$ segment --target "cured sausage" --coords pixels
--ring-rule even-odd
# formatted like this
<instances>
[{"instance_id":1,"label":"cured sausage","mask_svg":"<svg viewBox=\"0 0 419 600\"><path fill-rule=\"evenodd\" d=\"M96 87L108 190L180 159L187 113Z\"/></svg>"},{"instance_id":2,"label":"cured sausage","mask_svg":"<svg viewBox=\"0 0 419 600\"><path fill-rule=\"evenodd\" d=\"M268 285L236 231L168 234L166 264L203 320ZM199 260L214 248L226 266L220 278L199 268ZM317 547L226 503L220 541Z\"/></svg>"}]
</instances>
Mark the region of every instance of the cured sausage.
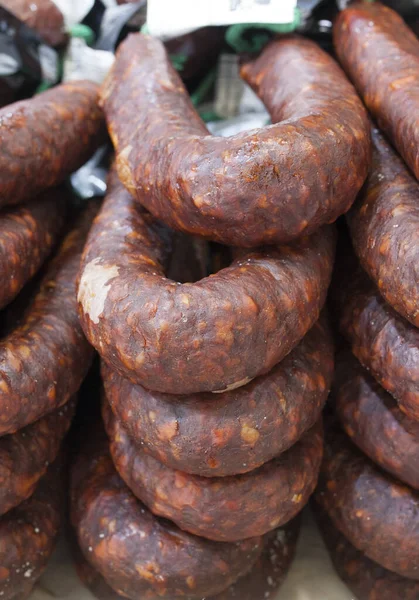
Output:
<instances>
[{"instance_id":1,"label":"cured sausage","mask_svg":"<svg viewBox=\"0 0 419 600\"><path fill-rule=\"evenodd\" d=\"M58 46L64 44L67 39L65 28L63 15L56 5L53 0L1 0L1 6L12 13L29 27L37 31L40 36L44 41L52 46Z\"/></svg>"},{"instance_id":2,"label":"cured sausage","mask_svg":"<svg viewBox=\"0 0 419 600\"><path fill-rule=\"evenodd\" d=\"M378 2L358 2L341 12L334 26L334 39L336 52L344 68L354 83L368 108L377 121L379 126L389 137L417 178L419 178L419 127L416 117L418 106L419 82L417 75L419 67L419 40L396 12Z\"/></svg>"},{"instance_id":3,"label":"cured sausage","mask_svg":"<svg viewBox=\"0 0 419 600\"><path fill-rule=\"evenodd\" d=\"M0 157L0 206L18 203L33 198L42 191L57 184L85 163L103 138L103 123L102 112L97 104L98 96L98 86L88 80L63 84L39 94L30 99L19 101L0 109L0 144L2 151Z\"/></svg>"},{"instance_id":4,"label":"cured sausage","mask_svg":"<svg viewBox=\"0 0 419 600\"><path fill-rule=\"evenodd\" d=\"M419 582L414 580L402 577L382 567L367 557L353 546L333 525L325 513L316 507L316 515L324 541L329 551L332 562L338 574L359 600L419 600Z\"/></svg>"},{"instance_id":5,"label":"cured sausage","mask_svg":"<svg viewBox=\"0 0 419 600\"><path fill-rule=\"evenodd\" d=\"M350 343L352 351L364 367L368 369L382 386L395 397L401 410L413 419L419 420L419 331L392 309L381 297L373 283L359 266L353 264L352 259L347 264L341 263L341 276L334 285L339 309L339 325L342 333Z\"/></svg>"},{"instance_id":6,"label":"cured sausage","mask_svg":"<svg viewBox=\"0 0 419 600\"><path fill-rule=\"evenodd\" d=\"M29 499L0 518L0 593L2 600L24 600L44 571L55 546L62 524L63 500L63 489L60 471L61 464L53 463L39 483L34 494Z\"/></svg>"},{"instance_id":7,"label":"cured sausage","mask_svg":"<svg viewBox=\"0 0 419 600\"><path fill-rule=\"evenodd\" d=\"M419 536L417 526L417 516L419 508L419 493L401 483L378 468L350 442L346 435L338 431L330 431L326 437L325 456L315 497L321 508L325 510L335 527L358 549L385 568L402 576L418 580L419 574L417 559L419 548Z\"/></svg>"},{"instance_id":8,"label":"cured sausage","mask_svg":"<svg viewBox=\"0 0 419 600\"><path fill-rule=\"evenodd\" d=\"M256 538L233 544L213 542L185 533L169 522L155 517L131 493L116 472L106 447L106 440L96 441L96 448L89 442L81 452L72 470L71 493L71 520L81 549L91 566L99 572L116 592L125 597L134 600L140 597L145 599L186 597L191 600L218 594L248 572L261 554L263 543L262 538Z\"/></svg>"},{"instance_id":9,"label":"cured sausage","mask_svg":"<svg viewBox=\"0 0 419 600\"><path fill-rule=\"evenodd\" d=\"M242 577L223 592L211 597L206 600L264 600L272 598L283 582L294 559L300 526L300 519L297 518L283 526L264 536L262 554L249 573ZM106 583L104 578L96 571L90 565L84 558L80 551L77 547L74 551L77 572L84 585L100 600L119 600L123 597L119 595Z\"/></svg>"},{"instance_id":10,"label":"cured sausage","mask_svg":"<svg viewBox=\"0 0 419 600\"><path fill-rule=\"evenodd\" d=\"M57 188L47 192L26 206L19 207L0 214L0 255L1 275L0 298L0 309L3 308L13 300L21 290L26 282L36 273L51 251L58 239L63 227L66 214L66 204L63 199L64 191Z\"/></svg>"},{"instance_id":11,"label":"cured sausage","mask_svg":"<svg viewBox=\"0 0 419 600\"><path fill-rule=\"evenodd\" d=\"M117 418L129 434L135 444L168 467L189 473L208 477L234 475L251 471L272 459L289 448L300 439L302 435L316 423L326 400L330 387L334 365L333 344L327 323L323 317L306 335L297 347L268 374L259 378L239 389L215 395L210 393L180 396L152 392L123 378L103 364L102 375L106 396Z\"/></svg>"},{"instance_id":12,"label":"cured sausage","mask_svg":"<svg viewBox=\"0 0 419 600\"><path fill-rule=\"evenodd\" d=\"M306 504L316 485L323 453L323 439L321 421L304 435L291 449L252 472L237 476L208 478L188 474L168 468L135 446L114 416L106 400L103 406L103 415L110 442L111 455L118 472L135 495L155 514L171 520L184 530L196 535L220 542L231 542L261 535L287 522L298 514Z\"/></svg>"},{"instance_id":13,"label":"cured sausage","mask_svg":"<svg viewBox=\"0 0 419 600\"><path fill-rule=\"evenodd\" d=\"M294 246L264 249L247 254L227 268L196 283L181 285L165 278L154 234L139 211L135 201L119 182L114 172L109 183L109 193L89 235L81 265L78 295L80 319L87 338L107 363L122 376L156 391L178 394L234 389L267 372L294 348L318 318L326 296L334 258L335 236L333 229L325 228Z\"/></svg>"},{"instance_id":14,"label":"cured sausage","mask_svg":"<svg viewBox=\"0 0 419 600\"><path fill-rule=\"evenodd\" d=\"M262 244L283 244L314 231L324 224L333 222L350 207L366 177L370 161L370 135L367 115L355 91L333 59L314 43L306 39L291 37L270 44L257 60L243 67L242 75L258 92L277 124L226 138L211 136L194 108L180 79L170 62L162 43L150 36L135 34L128 37L119 47L115 64L102 88L101 100L115 149L119 177L131 194L155 216L173 228L235 246L252 247Z\"/></svg>"},{"instance_id":15,"label":"cured sausage","mask_svg":"<svg viewBox=\"0 0 419 600\"><path fill-rule=\"evenodd\" d=\"M4 514L31 496L35 489L40 479L45 473L49 464L56 459L63 439L69 429L75 410L75 400L70 400L67 404L32 424L17 432L0 438L0 515Z\"/></svg>"},{"instance_id":16,"label":"cured sausage","mask_svg":"<svg viewBox=\"0 0 419 600\"><path fill-rule=\"evenodd\" d=\"M361 366L351 354L345 352L338 361L334 393L336 408L341 424L354 443L377 464L390 473L415 489L419 489L419 423L408 418L398 407L394 400Z\"/></svg>"},{"instance_id":17,"label":"cured sausage","mask_svg":"<svg viewBox=\"0 0 419 600\"><path fill-rule=\"evenodd\" d=\"M51 262L37 292L31 300L17 327L0 341L0 435L15 432L62 405L77 391L89 368L93 354L92 350L84 336L78 321L76 297L76 279L85 240L93 218L98 206L93 202L87 210L83 212L72 231L66 236L55 257Z\"/></svg>"},{"instance_id":18,"label":"cured sausage","mask_svg":"<svg viewBox=\"0 0 419 600\"><path fill-rule=\"evenodd\" d=\"M419 184L410 173L402 161L389 146L378 131L373 130L373 166L363 192L347 215L353 245L363 267L376 284L385 300L398 312L415 326L419 327L419 292L417 284L419 277L419 242L417 235L419 220Z\"/></svg>"}]
</instances>

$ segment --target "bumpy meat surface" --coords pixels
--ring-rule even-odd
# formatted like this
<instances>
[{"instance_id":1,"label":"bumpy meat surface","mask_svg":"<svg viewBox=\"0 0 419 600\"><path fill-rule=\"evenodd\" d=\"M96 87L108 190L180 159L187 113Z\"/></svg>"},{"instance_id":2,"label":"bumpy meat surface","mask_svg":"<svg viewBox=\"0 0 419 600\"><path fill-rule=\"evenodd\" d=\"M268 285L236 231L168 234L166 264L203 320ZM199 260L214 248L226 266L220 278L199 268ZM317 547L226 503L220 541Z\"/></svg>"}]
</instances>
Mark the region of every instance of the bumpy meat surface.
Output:
<instances>
[{"instance_id":1,"label":"bumpy meat surface","mask_svg":"<svg viewBox=\"0 0 419 600\"><path fill-rule=\"evenodd\" d=\"M389 137L418 179L419 175L419 126L416 116L419 104L419 40L398 14L394 11L378 2L356 2L340 13L334 27L334 36L336 52L342 64L354 83L368 108L377 121L379 126Z\"/></svg>"},{"instance_id":2,"label":"bumpy meat surface","mask_svg":"<svg viewBox=\"0 0 419 600\"><path fill-rule=\"evenodd\" d=\"M227 268L198 282L182 284L166 279L160 258L161 250L155 234L133 199L114 174L110 179L108 195L89 235L81 265L78 291L79 313L85 334L107 364L121 375L150 389L173 394L184 394L207 391L227 391L244 385L256 376L266 373L292 350L318 319L325 299L330 280L335 248L335 232L328 226L292 246L271 247L246 254Z\"/></svg>"},{"instance_id":3,"label":"bumpy meat surface","mask_svg":"<svg viewBox=\"0 0 419 600\"><path fill-rule=\"evenodd\" d=\"M119 47L116 62L102 89L101 96L110 134L115 147L118 172L121 180L134 197L154 215L172 227L231 245L253 247L262 244L283 244L314 231L324 224L333 222L350 207L366 177L370 161L370 133L366 112L352 86L334 60L311 40L291 36L269 45L255 61L242 67L242 75L255 89L270 111L274 125L226 138L211 136L194 108L180 78L172 66L162 43L150 36L136 34L128 37Z\"/></svg>"},{"instance_id":4,"label":"bumpy meat surface","mask_svg":"<svg viewBox=\"0 0 419 600\"><path fill-rule=\"evenodd\" d=\"M20 203L26 200L35 199L36 195L48 188L58 184L74 171L83 165L104 138L103 116L98 104L98 86L91 81L78 81L60 85L37 95L32 98L11 104L0 109L0 206Z\"/></svg>"},{"instance_id":5,"label":"bumpy meat surface","mask_svg":"<svg viewBox=\"0 0 419 600\"><path fill-rule=\"evenodd\" d=\"M363 267L374 281L385 300L398 312L415 326L419 326L419 184L409 171L403 162L387 143L378 131L373 130L373 165L365 187L347 216L354 248Z\"/></svg>"}]
</instances>

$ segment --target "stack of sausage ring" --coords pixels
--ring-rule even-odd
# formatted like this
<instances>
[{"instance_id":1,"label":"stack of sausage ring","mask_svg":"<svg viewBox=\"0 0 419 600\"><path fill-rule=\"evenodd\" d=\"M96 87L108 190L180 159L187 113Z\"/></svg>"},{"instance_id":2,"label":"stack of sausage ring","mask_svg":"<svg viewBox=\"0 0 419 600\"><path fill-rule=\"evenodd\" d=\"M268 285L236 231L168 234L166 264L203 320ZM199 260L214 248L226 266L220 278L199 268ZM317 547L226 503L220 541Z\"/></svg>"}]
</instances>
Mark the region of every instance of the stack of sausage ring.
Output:
<instances>
[{"instance_id":1,"label":"stack of sausage ring","mask_svg":"<svg viewBox=\"0 0 419 600\"><path fill-rule=\"evenodd\" d=\"M84 336L78 320L76 296L76 281L85 239L98 206L92 204L79 216L73 215L63 179L85 162L103 137L103 120L98 103L98 87L88 81L59 86L34 98L9 105L0 110L1 167L0 172L0 259L1 269L0 304L1 313L0 366L0 597L4 600L22 600L27 597L45 569L60 531L64 501L63 470L66 461L60 450L75 411L77 392L91 362L93 351Z\"/></svg>"},{"instance_id":2,"label":"stack of sausage ring","mask_svg":"<svg viewBox=\"0 0 419 600\"><path fill-rule=\"evenodd\" d=\"M419 508L419 241L419 177L417 148L418 130L411 108L417 104L419 41L399 16L387 7L376 3L355 3L340 13L334 29L336 52L378 125L389 139L373 127L373 162L371 171L362 192L347 215L350 243L344 249L345 257L338 268L334 297L340 329L350 348L340 354L332 399L337 418L342 430L329 434L316 499L319 522L339 574L360 600L419 599L418 537L417 516Z\"/></svg>"},{"instance_id":3,"label":"stack of sausage ring","mask_svg":"<svg viewBox=\"0 0 419 600\"><path fill-rule=\"evenodd\" d=\"M89 234L80 267L78 286L79 315L84 332L101 357L103 423L81 450L71 473L71 515L77 568L81 578L99 599L200 598L258 600L273 597L290 566L295 549L299 514L315 489L323 454L322 409L328 396L334 368L334 349L324 308L336 251L333 222L350 208L366 178L372 153L368 115L355 91L335 61L312 41L292 36L273 41L255 59L242 65L242 75L269 109L274 125L226 139L211 136L196 112L160 41L135 33L119 46L115 64L101 90L101 101L115 150L115 163L109 176L107 196ZM174 231L234 247L232 264L186 283L169 278L167 264L168 247Z\"/></svg>"}]
</instances>

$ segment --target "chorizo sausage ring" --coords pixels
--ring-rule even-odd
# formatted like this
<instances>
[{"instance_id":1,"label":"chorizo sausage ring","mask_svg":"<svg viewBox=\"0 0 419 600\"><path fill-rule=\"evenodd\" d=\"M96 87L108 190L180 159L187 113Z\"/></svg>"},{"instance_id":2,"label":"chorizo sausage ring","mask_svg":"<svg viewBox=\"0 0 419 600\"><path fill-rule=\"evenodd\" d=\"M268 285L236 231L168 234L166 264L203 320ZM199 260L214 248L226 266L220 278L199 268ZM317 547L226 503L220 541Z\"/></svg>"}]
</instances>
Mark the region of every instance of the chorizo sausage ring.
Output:
<instances>
[{"instance_id":1,"label":"chorizo sausage ring","mask_svg":"<svg viewBox=\"0 0 419 600\"><path fill-rule=\"evenodd\" d=\"M170 468L207 477L235 475L252 471L290 448L319 418L330 388L334 363L333 342L325 319L321 319L313 327L294 350L268 374L237 390L215 395L210 393L185 396L176 396L152 392L121 377L103 363L102 374L106 397L119 421L136 445Z\"/></svg>"},{"instance_id":2,"label":"chorizo sausage ring","mask_svg":"<svg viewBox=\"0 0 419 600\"><path fill-rule=\"evenodd\" d=\"M368 108L378 123L380 129L387 134L415 175L419 179L419 128L416 116L418 108L419 81L417 75L419 67L419 41L412 31L396 12L378 2L358 2L340 13L334 26L334 39L336 52L344 68L351 78Z\"/></svg>"},{"instance_id":3,"label":"chorizo sausage ring","mask_svg":"<svg viewBox=\"0 0 419 600\"><path fill-rule=\"evenodd\" d=\"M264 536L262 554L249 573L238 580L223 592L205 600L265 600L273 597L283 582L294 559L300 527L300 519L298 518ZM96 571L90 565L85 559L79 549L75 547L74 552L76 570L82 583L100 600L119 600L123 597L119 595L106 583L104 578Z\"/></svg>"},{"instance_id":4,"label":"chorizo sausage ring","mask_svg":"<svg viewBox=\"0 0 419 600\"><path fill-rule=\"evenodd\" d=\"M250 570L260 555L263 543L262 538L255 538L234 544L218 543L196 537L182 531L169 522L153 516L133 495L116 472L107 450L107 443L104 438L93 450L90 443L81 452L72 470L71 493L71 505L72 523L81 550L91 566L99 572L117 593L130 599L177 598L199 599L221 592Z\"/></svg>"},{"instance_id":5,"label":"chorizo sausage ring","mask_svg":"<svg viewBox=\"0 0 419 600\"><path fill-rule=\"evenodd\" d=\"M17 432L0 438L0 515L4 514L31 496L40 479L45 473L49 464L56 459L63 439L68 431L75 411L75 400L70 400L67 404L32 424Z\"/></svg>"},{"instance_id":6,"label":"chorizo sausage ring","mask_svg":"<svg viewBox=\"0 0 419 600\"><path fill-rule=\"evenodd\" d=\"M66 206L61 197L63 190L54 189L47 192L41 197L25 206L15 208L0 214L0 257L1 271L0 310L11 302L21 290L26 282L36 273L51 251L57 241L63 226L66 213Z\"/></svg>"},{"instance_id":7,"label":"chorizo sausage ring","mask_svg":"<svg viewBox=\"0 0 419 600\"><path fill-rule=\"evenodd\" d=\"M78 294L80 320L87 338L107 363L122 376L156 391L177 394L234 389L267 372L294 348L318 318L326 296L333 263L335 243L334 230L324 228L292 247L272 248L247 254L217 274L192 284L179 284L165 278L156 247L155 236L138 210L136 202L113 175L106 200L90 232L81 264Z\"/></svg>"},{"instance_id":8,"label":"chorizo sausage ring","mask_svg":"<svg viewBox=\"0 0 419 600\"><path fill-rule=\"evenodd\" d=\"M419 423L408 418L398 407L394 400L359 363L352 355L346 353L340 357L335 379L334 394L336 401L336 410L341 424L353 442L377 464L400 480L414 488L419 490Z\"/></svg>"},{"instance_id":9,"label":"chorizo sausage ring","mask_svg":"<svg viewBox=\"0 0 419 600\"><path fill-rule=\"evenodd\" d=\"M363 192L347 215L353 245L363 267L378 287L382 296L393 308L414 325L419 327L419 292L417 283L419 279L419 241L418 237L419 217L419 184L409 172L402 161L384 140L376 129L373 133L373 166Z\"/></svg>"},{"instance_id":10,"label":"chorizo sausage ring","mask_svg":"<svg viewBox=\"0 0 419 600\"><path fill-rule=\"evenodd\" d=\"M401 410L412 419L419 420L419 331L386 304L365 272L358 266L351 265L341 269L345 279L338 283L336 296L339 304L339 325L342 333L350 343L352 351L364 367L368 369L379 383L396 399Z\"/></svg>"},{"instance_id":11,"label":"chorizo sausage ring","mask_svg":"<svg viewBox=\"0 0 419 600\"><path fill-rule=\"evenodd\" d=\"M93 352L83 334L78 319L76 297L76 279L85 240L97 207L93 203L81 216L74 228L65 238L42 280L39 290L31 300L17 327L8 335L0 341L0 435L15 432L62 405L77 391L89 368Z\"/></svg>"},{"instance_id":12,"label":"chorizo sausage ring","mask_svg":"<svg viewBox=\"0 0 419 600\"><path fill-rule=\"evenodd\" d=\"M65 28L63 15L56 5L53 0L2 0L1 6L8 10L29 27L35 30L46 43L52 46L58 46L64 44L67 38Z\"/></svg>"},{"instance_id":13,"label":"chorizo sausage ring","mask_svg":"<svg viewBox=\"0 0 419 600\"><path fill-rule=\"evenodd\" d=\"M62 524L63 502L63 493L61 476L58 462L49 467L46 475L41 479L33 495L23 503L6 514L0 517L0 593L2 600L23 600L29 593L46 568L49 559L54 549Z\"/></svg>"},{"instance_id":14,"label":"chorizo sausage ring","mask_svg":"<svg viewBox=\"0 0 419 600\"><path fill-rule=\"evenodd\" d=\"M325 454L315 498L318 503L342 534L358 549L385 568L405 577L418 580L419 576L417 561L419 550L419 537L417 525L417 516L419 509L419 493L401 483L377 467L349 441L346 435L339 431L331 431L326 436Z\"/></svg>"},{"instance_id":15,"label":"chorizo sausage ring","mask_svg":"<svg viewBox=\"0 0 419 600\"><path fill-rule=\"evenodd\" d=\"M307 503L316 486L323 453L323 442L322 427L320 422L302 437L291 449L252 472L236 476L210 478L191 475L168 468L135 446L115 417L106 399L103 404L103 417L109 438L112 458L119 474L132 491L154 514L171 520L183 530L218 542L232 542L265 534L295 517Z\"/></svg>"},{"instance_id":16,"label":"chorizo sausage ring","mask_svg":"<svg viewBox=\"0 0 419 600\"><path fill-rule=\"evenodd\" d=\"M42 191L59 183L78 168L84 164L102 140L103 117L102 112L98 106L98 86L90 81L80 81L60 85L37 95L30 99L19 101L0 109L0 146L2 150L0 157L0 206L16 204L34 197Z\"/></svg>"},{"instance_id":17,"label":"chorizo sausage ring","mask_svg":"<svg viewBox=\"0 0 419 600\"><path fill-rule=\"evenodd\" d=\"M283 244L314 231L321 225L333 222L350 207L366 177L370 161L370 132L365 109L336 62L312 41L296 37L274 42L266 48L257 60L243 67L242 75L257 91L277 124L228 138L211 136L195 110L179 77L172 66L162 43L149 36L137 34L128 37L119 47L115 64L101 91L101 100L115 149L119 177L131 194L155 216L171 227L234 246L253 247L262 244Z\"/></svg>"},{"instance_id":18,"label":"chorizo sausage ring","mask_svg":"<svg viewBox=\"0 0 419 600\"><path fill-rule=\"evenodd\" d=\"M321 508L315 507L316 516L323 539L329 551L330 557L338 574L345 583L355 595L358 600L419 600L419 582L414 580L402 577L382 567L359 551L339 532Z\"/></svg>"}]
</instances>

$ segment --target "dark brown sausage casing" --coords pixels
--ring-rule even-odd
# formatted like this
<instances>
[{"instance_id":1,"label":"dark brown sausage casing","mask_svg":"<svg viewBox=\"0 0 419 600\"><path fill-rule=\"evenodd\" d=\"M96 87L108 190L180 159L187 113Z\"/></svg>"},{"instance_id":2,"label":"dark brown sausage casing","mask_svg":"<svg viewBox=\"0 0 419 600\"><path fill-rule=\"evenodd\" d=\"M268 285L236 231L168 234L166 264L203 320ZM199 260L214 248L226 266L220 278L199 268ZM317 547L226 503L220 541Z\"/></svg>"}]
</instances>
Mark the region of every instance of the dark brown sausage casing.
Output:
<instances>
[{"instance_id":1,"label":"dark brown sausage casing","mask_svg":"<svg viewBox=\"0 0 419 600\"><path fill-rule=\"evenodd\" d=\"M63 198L65 190L57 188L46 192L36 200L32 201L27 205L9 210L0 214L0 263L1 267L0 290L0 310L12 301L21 290L26 282L36 273L47 257L58 239L63 227L66 213L66 204Z\"/></svg>"},{"instance_id":2,"label":"dark brown sausage casing","mask_svg":"<svg viewBox=\"0 0 419 600\"><path fill-rule=\"evenodd\" d=\"M0 435L15 432L62 405L77 391L89 368L93 352L84 336L78 320L76 296L76 280L85 240L94 215L97 211L97 205L93 202L82 214L71 231L65 238L48 268L38 291L29 303L17 327L0 341Z\"/></svg>"},{"instance_id":3,"label":"dark brown sausage casing","mask_svg":"<svg viewBox=\"0 0 419 600\"><path fill-rule=\"evenodd\" d=\"M177 396L150 391L123 378L103 363L102 375L106 396L117 418L129 434L135 444L169 467L189 473L208 477L235 475L253 470L290 448L318 419L327 397L332 378L334 362L333 343L325 318L321 318L306 335L297 347L267 375L257 378L246 386L221 394L208 393Z\"/></svg>"},{"instance_id":4,"label":"dark brown sausage casing","mask_svg":"<svg viewBox=\"0 0 419 600\"><path fill-rule=\"evenodd\" d=\"M353 546L336 528L321 508L316 506L316 517L325 543L329 551L332 562L338 574L354 594L358 600L419 600L419 581L402 577L384 568L367 557Z\"/></svg>"},{"instance_id":5,"label":"dark brown sausage casing","mask_svg":"<svg viewBox=\"0 0 419 600\"><path fill-rule=\"evenodd\" d=\"M242 75L257 90L277 124L226 138L211 136L195 109L161 42L149 36L138 34L128 37L119 47L115 64L102 89L101 97L109 129L116 151L117 168L121 180L134 197L155 216L173 228L235 246L252 247L262 244L283 244L314 231L320 226L334 221L350 207L365 179L370 161L370 136L367 115L352 86L334 60L312 41L296 37L274 42L265 49L256 61L243 67Z\"/></svg>"},{"instance_id":6,"label":"dark brown sausage casing","mask_svg":"<svg viewBox=\"0 0 419 600\"><path fill-rule=\"evenodd\" d=\"M385 568L406 577L419 580L419 572L417 560L419 553L419 534L417 524L417 516L419 509L419 493L401 483L377 467L351 443L344 433L337 430L328 432L326 436L325 454L315 499L343 535L358 549Z\"/></svg>"},{"instance_id":7,"label":"dark brown sausage casing","mask_svg":"<svg viewBox=\"0 0 419 600\"><path fill-rule=\"evenodd\" d=\"M294 559L300 527L300 519L296 518L292 521L268 534L263 538L263 552L248 574L243 576L221 593L207 598L206 600L266 600L273 597L284 580ZM93 569L83 556L79 548L75 548L74 553L77 572L82 582L98 600L119 600L124 597L117 594L106 582L99 572Z\"/></svg>"},{"instance_id":8,"label":"dark brown sausage casing","mask_svg":"<svg viewBox=\"0 0 419 600\"><path fill-rule=\"evenodd\" d=\"M398 407L395 401L360 364L348 351L342 354L337 361L337 372L335 378L334 395L336 403L336 408L341 424L354 443L377 464L390 473L415 489L419 489L419 423L408 418Z\"/></svg>"},{"instance_id":9,"label":"dark brown sausage casing","mask_svg":"<svg viewBox=\"0 0 419 600\"><path fill-rule=\"evenodd\" d=\"M55 546L62 525L63 503L62 475L60 471L63 465L57 462L50 466L46 474L40 481L33 495L27 500L0 518L0 595L3 600L20 600L26 597L44 571Z\"/></svg>"},{"instance_id":10,"label":"dark brown sausage casing","mask_svg":"<svg viewBox=\"0 0 419 600\"><path fill-rule=\"evenodd\" d=\"M347 216L353 245L363 267L376 284L385 300L398 312L415 326L419 328L419 235L419 184L410 173L403 162L390 147L378 131L373 129L373 164L366 186Z\"/></svg>"},{"instance_id":11,"label":"dark brown sausage casing","mask_svg":"<svg viewBox=\"0 0 419 600\"><path fill-rule=\"evenodd\" d=\"M419 79L417 75L419 67L419 40L396 12L378 2L357 2L341 12L334 26L334 35L335 47L338 57L363 98L366 105L377 121L379 126L389 137L415 175L419 179L419 126L416 116L419 106Z\"/></svg>"},{"instance_id":12,"label":"dark brown sausage casing","mask_svg":"<svg viewBox=\"0 0 419 600\"><path fill-rule=\"evenodd\" d=\"M178 394L234 389L267 372L294 348L318 318L326 296L334 258L335 238L333 229L324 228L292 247L270 248L247 254L216 274L191 284L180 284L165 278L154 233L139 211L135 201L114 175L110 178L108 195L89 235L81 265L78 291L79 313L86 336L106 362L121 375L148 388L167 393Z\"/></svg>"},{"instance_id":13,"label":"dark brown sausage casing","mask_svg":"<svg viewBox=\"0 0 419 600\"><path fill-rule=\"evenodd\" d=\"M173 521L182 529L196 535L222 542L232 542L265 534L295 517L307 503L316 486L323 453L323 435L321 421L308 432L288 451L251 472L237 476L221 477L201 477L170 469L135 446L113 414L106 400L103 406L103 415L110 442L111 455L118 472L133 492L155 514Z\"/></svg>"},{"instance_id":14,"label":"dark brown sausage casing","mask_svg":"<svg viewBox=\"0 0 419 600\"><path fill-rule=\"evenodd\" d=\"M53 46L58 46L64 44L67 38L65 28L63 15L56 5L53 0L1 0L1 6L12 13L29 27L35 30L45 42Z\"/></svg>"},{"instance_id":15,"label":"dark brown sausage casing","mask_svg":"<svg viewBox=\"0 0 419 600\"><path fill-rule=\"evenodd\" d=\"M116 472L108 452L106 439L99 441L95 449L89 444L83 449L72 470L71 496L72 525L83 554L93 568L100 572L110 586L119 594L130 599L178 598L199 599L221 592L250 570L260 555L263 547L263 538L256 538L233 544L212 542L192 535L182 531L168 521L153 516L146 507L135 498Z\"/></svg>"},{"instance_id":16,"label":"dark brown sausage casing","mask_svg":"<svg viewBox=\"0 0 419 600\"><path fill-rule=\"evenodd\" d=\"M91 81L78 81L60 85L37 95L30 99L24 100L8 105L0 110L0 146L2 150L0 158L0 206L20 203L31 198L35 198L38 193L61 182L67 176L84 164L103 139L103 116L98 104L98 86Z\"/></svg>"},{"instance_id":17,"label":"dark brown sausage casing","mask_svg":"<svg viewBox=\"0 0 419 600\"><path fill-rule=\"evenodd\" d=\"M68 403L32 424L15 433L0 437L0 515L4 514L31 496L35 489L40 479L45 473L49 464L56 459L62 442L70 426L75 410L75 400L71 399Z\"/></svg>"},{"instance_id":18,"label":"dark brown sausage casing","mask_svg":"<svg viewBox=\"0 0 419 600\"><path fill-rule=\"evenodd\" d=\"M342 263L340 268L341 276L339 276L335 286L338 305L339 321L340 330L350 343L352 351L364 367L368 369L381 385L394 396L403 412L413 419L419 420L419 330L412 325L387 305L366 273L351 258L347 264Z\"/></svg>"}]
</instances>

